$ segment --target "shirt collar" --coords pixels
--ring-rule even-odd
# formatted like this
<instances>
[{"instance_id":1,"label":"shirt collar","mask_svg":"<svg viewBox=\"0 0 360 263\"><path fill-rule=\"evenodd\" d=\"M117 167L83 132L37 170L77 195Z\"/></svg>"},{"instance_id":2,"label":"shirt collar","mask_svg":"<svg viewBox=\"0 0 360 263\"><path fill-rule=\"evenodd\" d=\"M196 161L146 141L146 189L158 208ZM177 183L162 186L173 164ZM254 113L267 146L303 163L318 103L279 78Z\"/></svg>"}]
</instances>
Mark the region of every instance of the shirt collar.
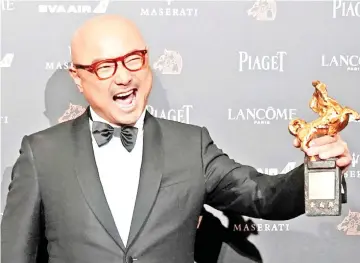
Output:
<instances>
[{"instance_id":1,"label":"shirt collar","mask_svg":"<svg viewBox=\"0 0 360 263\"><path fill-rule=\"evenodd\" d=\"M89 107L92 120L93 121L98 121L106 123L114 127L121 127L121 126L111 123L101 117L93 110L91 106ZM144 120L146 111L146 107L135 124L134 127L138 128L140 130L144 129L143 128Z\"/></svg>"}]
</instances>

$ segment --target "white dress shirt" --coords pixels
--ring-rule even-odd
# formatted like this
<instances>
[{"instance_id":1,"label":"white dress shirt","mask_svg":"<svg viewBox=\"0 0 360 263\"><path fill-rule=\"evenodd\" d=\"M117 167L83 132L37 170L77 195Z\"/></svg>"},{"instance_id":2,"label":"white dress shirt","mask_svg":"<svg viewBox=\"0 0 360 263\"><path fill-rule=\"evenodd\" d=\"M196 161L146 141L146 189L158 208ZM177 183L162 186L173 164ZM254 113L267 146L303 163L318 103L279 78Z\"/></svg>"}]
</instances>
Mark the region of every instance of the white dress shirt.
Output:
<instances>
[{"instance_id":1,"label":"white dress shirt","mask_svg":"<svg viewBox=\"0 0 360 263\"><path fill-rule=\"evenodd\" d=\"M131 152L127 151L122 144L120 138L114 137L106 145L99 147L92 135L92 142L96 163L98 170L101 183L110 209L120 236L126 246L131 224L139 182L143 148L143 126L145 111L144 111L135 126L138 130L135 146ZM114 127L120 127L110 123L102 118L90 107L90 110L93 121L99 121L107 123ZM92 122L90 119L90 130L92 130Z\"/></svg>"}]
</instances>

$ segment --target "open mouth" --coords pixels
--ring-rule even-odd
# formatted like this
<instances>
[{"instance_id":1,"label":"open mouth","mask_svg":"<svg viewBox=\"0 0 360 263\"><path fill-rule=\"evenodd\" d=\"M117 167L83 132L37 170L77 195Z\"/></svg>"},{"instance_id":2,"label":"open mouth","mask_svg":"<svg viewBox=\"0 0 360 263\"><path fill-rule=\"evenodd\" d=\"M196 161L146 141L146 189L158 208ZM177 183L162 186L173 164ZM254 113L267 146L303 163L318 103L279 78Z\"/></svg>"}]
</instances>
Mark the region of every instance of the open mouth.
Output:
<instances>
[{"instance_id":1,"label":"open mouth","mask_svg":"<svg viewBox=\"0 0 360 263\"><path fill-rule=\"evenodd\" d=\"M127 109L131 108L135 105L136 99L137 89L133 89L129 91L124 93L119 93L113 96L113 100L123 109Z\"/></svg>"}]
</instances>

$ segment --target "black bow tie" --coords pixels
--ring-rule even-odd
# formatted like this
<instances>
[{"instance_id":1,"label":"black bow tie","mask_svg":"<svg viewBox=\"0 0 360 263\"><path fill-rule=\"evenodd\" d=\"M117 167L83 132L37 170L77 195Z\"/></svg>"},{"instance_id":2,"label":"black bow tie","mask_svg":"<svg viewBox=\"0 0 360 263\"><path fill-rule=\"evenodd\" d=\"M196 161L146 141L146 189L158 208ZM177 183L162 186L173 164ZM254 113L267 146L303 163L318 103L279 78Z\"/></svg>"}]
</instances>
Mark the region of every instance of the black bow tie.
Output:
<instances>
[{"instance_id":1,"label":"black bow tie","mask_svg":"<svg viewBox=\"0 0 360 263\"><path fill-rule=\"evenodd\" d=\"M135 145L138 129L135 127L131 126L127 126L116 128L115 128L110 125L109 124L97 121L94 121L92 127L92 132L97 143L99 147L107 143L111 140L113 136L118 137L120 137L121 141L123 145L127 150L129 152L131 152Z\"/></svg>"}]
</instances>

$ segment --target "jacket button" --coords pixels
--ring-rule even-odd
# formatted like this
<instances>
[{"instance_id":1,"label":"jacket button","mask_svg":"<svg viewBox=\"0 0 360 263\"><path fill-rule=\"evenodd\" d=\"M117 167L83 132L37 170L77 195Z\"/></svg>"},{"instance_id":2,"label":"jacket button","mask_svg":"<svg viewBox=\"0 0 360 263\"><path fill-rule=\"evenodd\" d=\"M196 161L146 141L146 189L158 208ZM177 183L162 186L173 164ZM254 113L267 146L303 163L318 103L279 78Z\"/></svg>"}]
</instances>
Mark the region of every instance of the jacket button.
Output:
<instances>
[{"instance_id":1,"label":"jacket button","mask_svg":"<svg viewBox=\"0 0 360 263\"><path fill-rule=\"evenodd\" d=\"M128 256L126 260L127 263L133 263L133 258L130 256Z\"/></svg>"}]
</instances>

